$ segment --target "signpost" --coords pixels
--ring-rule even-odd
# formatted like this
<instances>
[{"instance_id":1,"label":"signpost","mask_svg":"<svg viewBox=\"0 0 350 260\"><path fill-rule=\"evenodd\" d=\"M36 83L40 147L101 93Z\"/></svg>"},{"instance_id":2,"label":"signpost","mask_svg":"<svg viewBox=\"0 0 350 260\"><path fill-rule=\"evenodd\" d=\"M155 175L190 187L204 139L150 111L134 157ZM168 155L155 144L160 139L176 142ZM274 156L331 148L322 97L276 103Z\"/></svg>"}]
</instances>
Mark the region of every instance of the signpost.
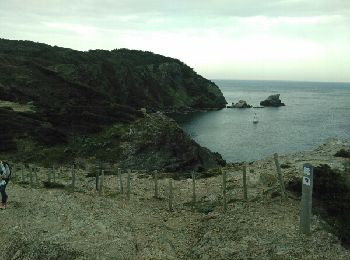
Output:
<instances>
[{"instance_id":1,"label":"signpost","mask_svg":"<svg viewBox=\"0 0 350 260\"><path fill-rule=\"evenodd\" d=\"M310 234L311 230L310 226L312 210L312 200L313 178L313 166L307 163L303 165L302 191L301 207L300 224L300 228L303 234Z\"/></svg>"}]
</instances>

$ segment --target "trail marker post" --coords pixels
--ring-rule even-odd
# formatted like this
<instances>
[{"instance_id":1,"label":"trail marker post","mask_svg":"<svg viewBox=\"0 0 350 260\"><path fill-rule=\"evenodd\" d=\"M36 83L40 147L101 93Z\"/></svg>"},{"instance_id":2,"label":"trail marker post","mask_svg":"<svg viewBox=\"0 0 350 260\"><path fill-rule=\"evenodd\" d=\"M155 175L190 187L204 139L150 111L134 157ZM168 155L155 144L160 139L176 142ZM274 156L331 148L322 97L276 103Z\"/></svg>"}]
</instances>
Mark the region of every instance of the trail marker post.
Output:
<instances>
[{"instance_id":1,"label":"trail marker post","mask_svg":"<svg viewBox=\"0 0 350 260\"><path fill-rule=\"evenodd\" d=\"M310 234L311 232L311 226L312 204L312 200L313 178L313 167L311 164L307 163L303 165L302 190L301 208L300 223L300 228L303 234Z\"/></svg>"}]
</instances>

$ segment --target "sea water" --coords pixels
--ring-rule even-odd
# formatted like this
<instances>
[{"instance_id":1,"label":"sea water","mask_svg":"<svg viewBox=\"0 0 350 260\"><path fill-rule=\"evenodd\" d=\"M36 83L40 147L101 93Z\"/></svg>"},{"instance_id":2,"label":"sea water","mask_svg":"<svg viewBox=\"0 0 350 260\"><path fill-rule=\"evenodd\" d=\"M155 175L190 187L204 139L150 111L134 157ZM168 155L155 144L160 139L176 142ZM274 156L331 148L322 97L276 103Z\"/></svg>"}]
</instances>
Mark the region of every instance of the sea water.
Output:
<instances>
[{"instance_id":1,"label":"sea water","mask_svg":"<svg viewBox=\"0 0 350 260\"><path fill-rule=\"evenodd\" d=\"M299 82L285 81L254 81L232 80L214 80L223 93L228 103L237 102L241 99L254 106L259 106L259 102L274 94L280 94L280 99L287 105L279 108L270 107L243 109L226 108L218 111L201 112L185 115L177 116L176 119L182 128L196 141L201 145L221 154L228 162L251 161L263 158L274 153L283 154L311 149L325 142L331 138L350 140L350 83ZM259 122L253 125L253 119L256 112Z\"/></svg>"}]
</instances>

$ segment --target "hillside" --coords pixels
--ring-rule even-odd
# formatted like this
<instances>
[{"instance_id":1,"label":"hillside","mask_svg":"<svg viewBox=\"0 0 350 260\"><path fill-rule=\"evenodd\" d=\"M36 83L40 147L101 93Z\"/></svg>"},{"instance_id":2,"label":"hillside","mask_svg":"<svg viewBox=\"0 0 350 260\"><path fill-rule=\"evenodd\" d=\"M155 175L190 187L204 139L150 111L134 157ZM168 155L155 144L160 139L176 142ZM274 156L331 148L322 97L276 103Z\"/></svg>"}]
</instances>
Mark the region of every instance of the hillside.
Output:
<instances>
[{"instance_id":1,"label":"hillside","mask_svg":"<svg viewBox=\"0 0 350 260\"><path fill-rule=\"evenodd\" d=\"M143 107L155 110L160 110L168 108L193 108L206 109L211 108L216 109L225 107L226 101L218 87L212 82L199 75L191 68L179 60L162 56L149 52L124 49L116 49L111 51L99 50L94 50L83 52L26 41L13 41L0 39L0 94L10 99L23 102L33 101L38 108L49 107L53 109L68 107L93 103L113 103L130 106L136 109Z\"/></svg>"},{"instance_id":2,"label":"hillside","mask_svg":"<svg viewBox=\"0 0 350 260\"><path fill-rule=\"evenodd\" d=\"M124 185L124 193L121 192L118 178L114 175L104 176L104 192L100 195L95 190L95 181L93 177L86 177L91 171L91 165L81 163L77 171L76 189L73 193L67 185L64 189L45 189L41 181L47 180L48 168L40 167L37 170L39 181L30 188L29 181L29 170L21 171L21 163L15 166L15 176L8 187L9 199L8 208L1 212L3 222L7 226L1 225L0 243L4 246L0 253L0 259L350 259L350 252L342 247L339 240L332 232L333 225L328 223L313 211L311 235L307 236L300 233L299 227L300 199L292 196L286 201L281 200L274 162L272 156L248 165L248 202L243 201L242 180L242 167L238 165L231 165L221 169L227 173L227 211L223 213L222 176L217 172L212 172L212 177L198 179L196 185L197 206L192 209L192 179L183 179L173 180L174 194L173 212L168 210L168 175L159 180L159 199L154 198L154 182L151 175L139 171L131 173L131 195L128 201L125 191L126 174L121 175ZM303 163L310 162L315 166L328 163L333 169L343 170L344 158L334 157L334 153L343 148L349 149L349 144L334 140L312 151L280 156L280 164L290 166L282 168L286 184L301 176ZM63 167L61 171L56 170L56 183L70 185L71 168Z\"/></svg>"},{"instance_id":3,"label":"hillside","mask_svg":"<svg viewBox=\"0 0 350 260\"><path fill-rule=\"evenodd\" d=\"M0 152L19 151L23 154L33 154L27 160L35 160L37 151L42 151L49 147L55 147L66 151L65 158L72 159L77 156L89 153L81 147L79 151L75 149L78 140L93 138L98 139L102 143L111 141L107 140L102 141L99 135L107 132L116 125L123 130L122 136L128 129L128 125L144 117L141 108L146 108L148 112L165 111L163 112L204 109L219 109L225 107L226 101L218 87L212 82L197 74L193 69L176 59L166 57L148 52L123 49L118 49L110 51L100 50L93 50L86 52L77 51L65 48L27 41L19 41L0 39L0 120L4 122L0 136ZM59 152L55 151L56 157L60 157ZM118 154L112 159L119 159ZM51 150L46 154L52 154Z\"/></svg>"}]
</instances>

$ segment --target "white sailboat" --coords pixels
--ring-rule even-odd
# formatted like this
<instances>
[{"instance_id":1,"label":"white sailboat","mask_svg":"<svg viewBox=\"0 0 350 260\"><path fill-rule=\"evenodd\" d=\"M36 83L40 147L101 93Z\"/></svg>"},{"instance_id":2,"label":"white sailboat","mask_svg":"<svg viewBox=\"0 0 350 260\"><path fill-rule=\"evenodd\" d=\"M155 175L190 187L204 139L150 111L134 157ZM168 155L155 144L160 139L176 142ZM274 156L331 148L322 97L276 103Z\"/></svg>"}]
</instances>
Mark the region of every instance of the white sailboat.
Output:
<instances>
[{"instance_id":1,"label":"white sailboat","mask_svg":"<svg viewBox=\"0 0 350 260\"><path fill-rule=\"evenodd\" d=\"M255 112L253 119L253 124L257 124L259 121L257 116Z\"/></svg>"}]
</instances>

